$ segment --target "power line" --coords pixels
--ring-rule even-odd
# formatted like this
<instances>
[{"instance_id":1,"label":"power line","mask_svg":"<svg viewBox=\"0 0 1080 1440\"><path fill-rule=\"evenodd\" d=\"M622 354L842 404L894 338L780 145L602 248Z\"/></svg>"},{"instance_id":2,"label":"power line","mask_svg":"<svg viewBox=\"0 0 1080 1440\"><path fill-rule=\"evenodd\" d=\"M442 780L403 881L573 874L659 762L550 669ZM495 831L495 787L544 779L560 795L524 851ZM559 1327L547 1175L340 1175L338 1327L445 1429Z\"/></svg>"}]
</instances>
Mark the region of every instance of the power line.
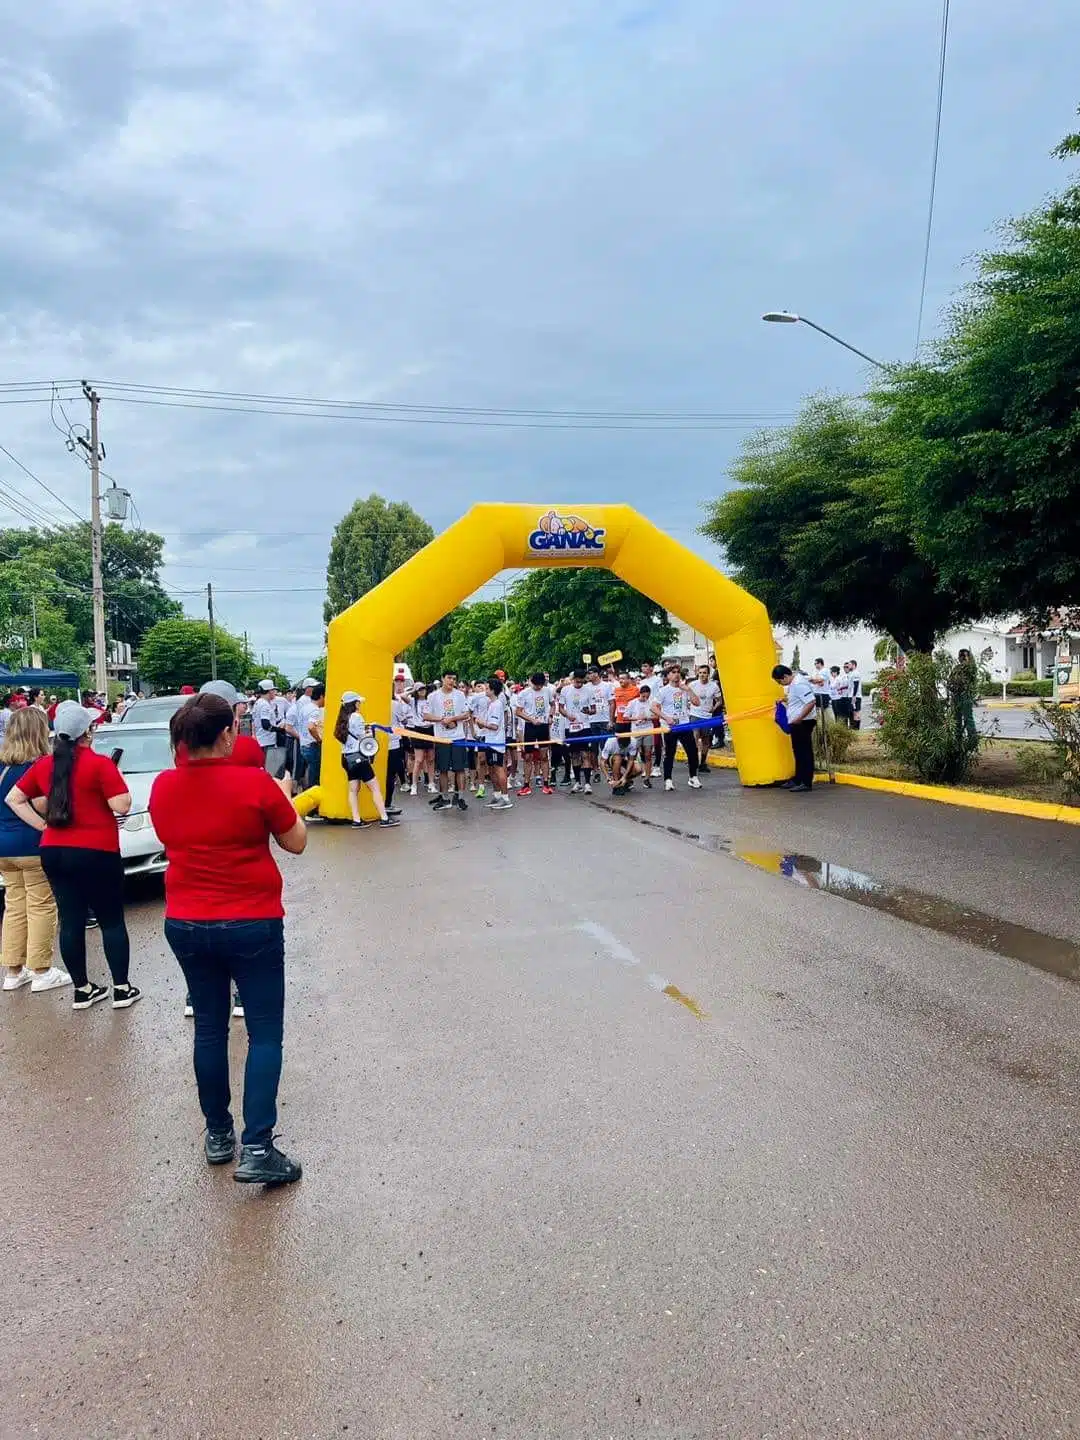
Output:
<instances>
[{"instance_id":1,"label":"power line","mask_svg":"<svg viewBox=\"0 0 1080 1440\"><path fill-rule=\"evenodd\" d=\"M915 355L917 359L921 342L935 206L946 69L947 47L950 11L950 0L943 0L935 123L931 165L931 176L926 231L918 311Z\"/></svg>"},{"instance_id":2,"label":"power line","mask_svg":"<svg viewBox=\"0 0 1080 1440\"><path fill-rule=\"evenodd\" d=\"M43 489L82 524L85 518L65 501L4 446L0 443L0 451L31 479Z\"/></svg>"}]
</instances>

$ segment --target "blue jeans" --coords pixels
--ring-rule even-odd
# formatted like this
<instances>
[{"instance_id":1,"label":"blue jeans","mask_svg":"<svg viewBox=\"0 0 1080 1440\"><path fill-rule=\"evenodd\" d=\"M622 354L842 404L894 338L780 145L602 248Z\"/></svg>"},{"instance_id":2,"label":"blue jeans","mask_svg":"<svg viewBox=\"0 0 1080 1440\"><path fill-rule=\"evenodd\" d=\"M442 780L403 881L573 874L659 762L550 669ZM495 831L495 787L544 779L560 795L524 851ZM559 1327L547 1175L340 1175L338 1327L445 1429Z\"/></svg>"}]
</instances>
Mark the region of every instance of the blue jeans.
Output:
<instances>
[{"instance_id":1,"label":"blue jeans","mask_svg":"<svg viewBox=\"0 0 1080 1440\"><path fill-rule=\"evenodd\" d=\"M300 779L305 788L313 787L319 783L319 773L321 758L321 745L314 744L301 747L301 772Z\"/></svg>"},{"instance_id":2,"label":"blue jeans","mask_svg":"<svg viewBox=\"0 0 1080 1440\"><path fill-rule=\"evenodd\" d=\"M194 1067L200 1103L209 1131L231 1131L228 1044L232 980L235 984L244 1007L248 1039L243 1095L244 1127L241 1140L244 1145L262 1145L271 1139L277 1118L276 1101L282 1063L284 995L284 936L282 920L189 921L165 919L164 934L184 973L194 1010Z\"/></svg>"}]
</instances>

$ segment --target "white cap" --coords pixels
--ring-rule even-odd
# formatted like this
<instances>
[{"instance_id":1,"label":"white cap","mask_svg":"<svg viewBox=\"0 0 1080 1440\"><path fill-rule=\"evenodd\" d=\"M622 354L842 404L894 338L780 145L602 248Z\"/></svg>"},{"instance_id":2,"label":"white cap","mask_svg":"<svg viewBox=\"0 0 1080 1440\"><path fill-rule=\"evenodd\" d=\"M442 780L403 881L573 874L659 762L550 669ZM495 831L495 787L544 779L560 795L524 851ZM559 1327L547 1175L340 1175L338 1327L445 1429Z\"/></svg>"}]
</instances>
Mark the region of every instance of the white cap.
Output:
<instances>
[{"instance_id":1,"label":"white cap","mask_svg":"<svg viewBox=\"0 0 1080 1440\"><path fill-rule=\"evenodd\" d=\"M235 687L225 680L211 680L204 683L200 688L199 694L213 694L223 699L234 708L240 702L241 698Z\"/></svg>"},{"instance_id":2,"label":"white cap","mask_svg":"<svg viewBox=\"0 0 1080 1440\"><path fill-rule=\"evenodd\" d=\"M342 703L354 703L364 701L365 697L354 691L350 691L343 692L342 699Z\"/></svg>"},{"instance_id":3,"label":"white cap","mask_svg":"<svg viewBox=\"0 0 1080 1440\"><path fill-rule=\"evenodd\" d=\"M59 704L55 713L54 728L56 734L71 740L77 740L87 734L96 717L94 713L74 701L64 701Z\"/></svg>"},{"instance_id":4,"label":"white cap","mask_svg":"<svg viewBox=\"0 0 1080 1440\"><path fill-rule=\"evenodd\" d=\"M276 688L275 680L264 678L258 682L258 689L264 692L268 692Z\"/></svg>"},{"instance_id":5,"label":"white cap","mask_svg":"<svg viewBox=\"0 0 1080 1440\"><path fill-rule=\"evenodd\" d=\"M314 678L309 676L302 680L300 684L300 689L303 690L316 686L319 682Z\"/></svg>"}]
</instances>

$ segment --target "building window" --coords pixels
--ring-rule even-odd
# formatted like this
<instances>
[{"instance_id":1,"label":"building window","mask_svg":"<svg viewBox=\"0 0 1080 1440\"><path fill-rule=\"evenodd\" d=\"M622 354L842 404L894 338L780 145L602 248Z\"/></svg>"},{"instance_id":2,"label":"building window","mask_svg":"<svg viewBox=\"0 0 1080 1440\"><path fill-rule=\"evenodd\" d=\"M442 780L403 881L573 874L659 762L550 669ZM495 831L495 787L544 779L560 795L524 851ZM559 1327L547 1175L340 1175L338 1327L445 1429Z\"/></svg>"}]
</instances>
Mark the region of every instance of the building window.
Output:
<instances>
[{"instance_id":1,"label":"building window","mask_svg":"<svg viewBox=\"0 0 1080 1440\"><path fill-rule=\"evenodd\" d=\"M1022 647L1022 669L1034 671L1036 668L1036 649L1034 645L1025 643Z\"/></svg>"}]
</instances>

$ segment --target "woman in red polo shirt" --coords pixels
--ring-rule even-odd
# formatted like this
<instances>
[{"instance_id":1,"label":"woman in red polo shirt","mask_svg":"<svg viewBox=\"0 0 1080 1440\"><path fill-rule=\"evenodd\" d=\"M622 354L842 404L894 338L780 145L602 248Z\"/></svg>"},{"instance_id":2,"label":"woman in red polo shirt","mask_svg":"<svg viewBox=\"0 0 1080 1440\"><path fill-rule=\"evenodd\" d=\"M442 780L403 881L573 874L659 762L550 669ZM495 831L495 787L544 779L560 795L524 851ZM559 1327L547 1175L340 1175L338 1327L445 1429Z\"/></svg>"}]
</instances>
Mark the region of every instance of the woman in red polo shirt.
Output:
<instances>
[{"instance_id":1,"label":"woman in red polo shirt","mask_svg":"<svg viewBox=\"0 0 1080 1440\"><path fill-rule=\"evenodd\" d=\"M57 706L54 724L55 738L53 753L40 758L9 793L7 804L28 824L42 832L40 859L57 901L61 957L74 983L73 1009L85 1010L107 997L108 989L87 979L85 929L90 911L99 922L104 950L113 981L113 1009L128 1009L141 997L141 991L129 982L129 941L124 918L123 875L117 819L130 811L132 794L112 759L91 750L89 734L95 715L75 702L66 701Z\"/></svg>"},{"instance_id":2,"label":"woman in red polo shirt","mask_svg":"<svg viewBox=\"0 0 1080 1440\"><path fill-rule=\"evenodd\" d=\"M228 1043L232 982L236 985L244 1010L249 1042L244 1084L242 1154L233 1178L244 1182L275 1184L300 1179L301 1166L274 1146L273 1132L282 1059L284 995L284 943L281 875L270 851L271 836L281 848L298 855L306 847L307 833L284 788L264 770L231 761L238 730L232 705L218 694L204 693L190 699L171 719L173 748L186 759L156 779L148 802L153 825L167 853L165 935L184 973L194 1010L194 1067L200 1103L206 1122L205 1154L209 1164L227 1164L235 1154L235 1135L230 1106Z\"/></svg>"}]
</instances>

